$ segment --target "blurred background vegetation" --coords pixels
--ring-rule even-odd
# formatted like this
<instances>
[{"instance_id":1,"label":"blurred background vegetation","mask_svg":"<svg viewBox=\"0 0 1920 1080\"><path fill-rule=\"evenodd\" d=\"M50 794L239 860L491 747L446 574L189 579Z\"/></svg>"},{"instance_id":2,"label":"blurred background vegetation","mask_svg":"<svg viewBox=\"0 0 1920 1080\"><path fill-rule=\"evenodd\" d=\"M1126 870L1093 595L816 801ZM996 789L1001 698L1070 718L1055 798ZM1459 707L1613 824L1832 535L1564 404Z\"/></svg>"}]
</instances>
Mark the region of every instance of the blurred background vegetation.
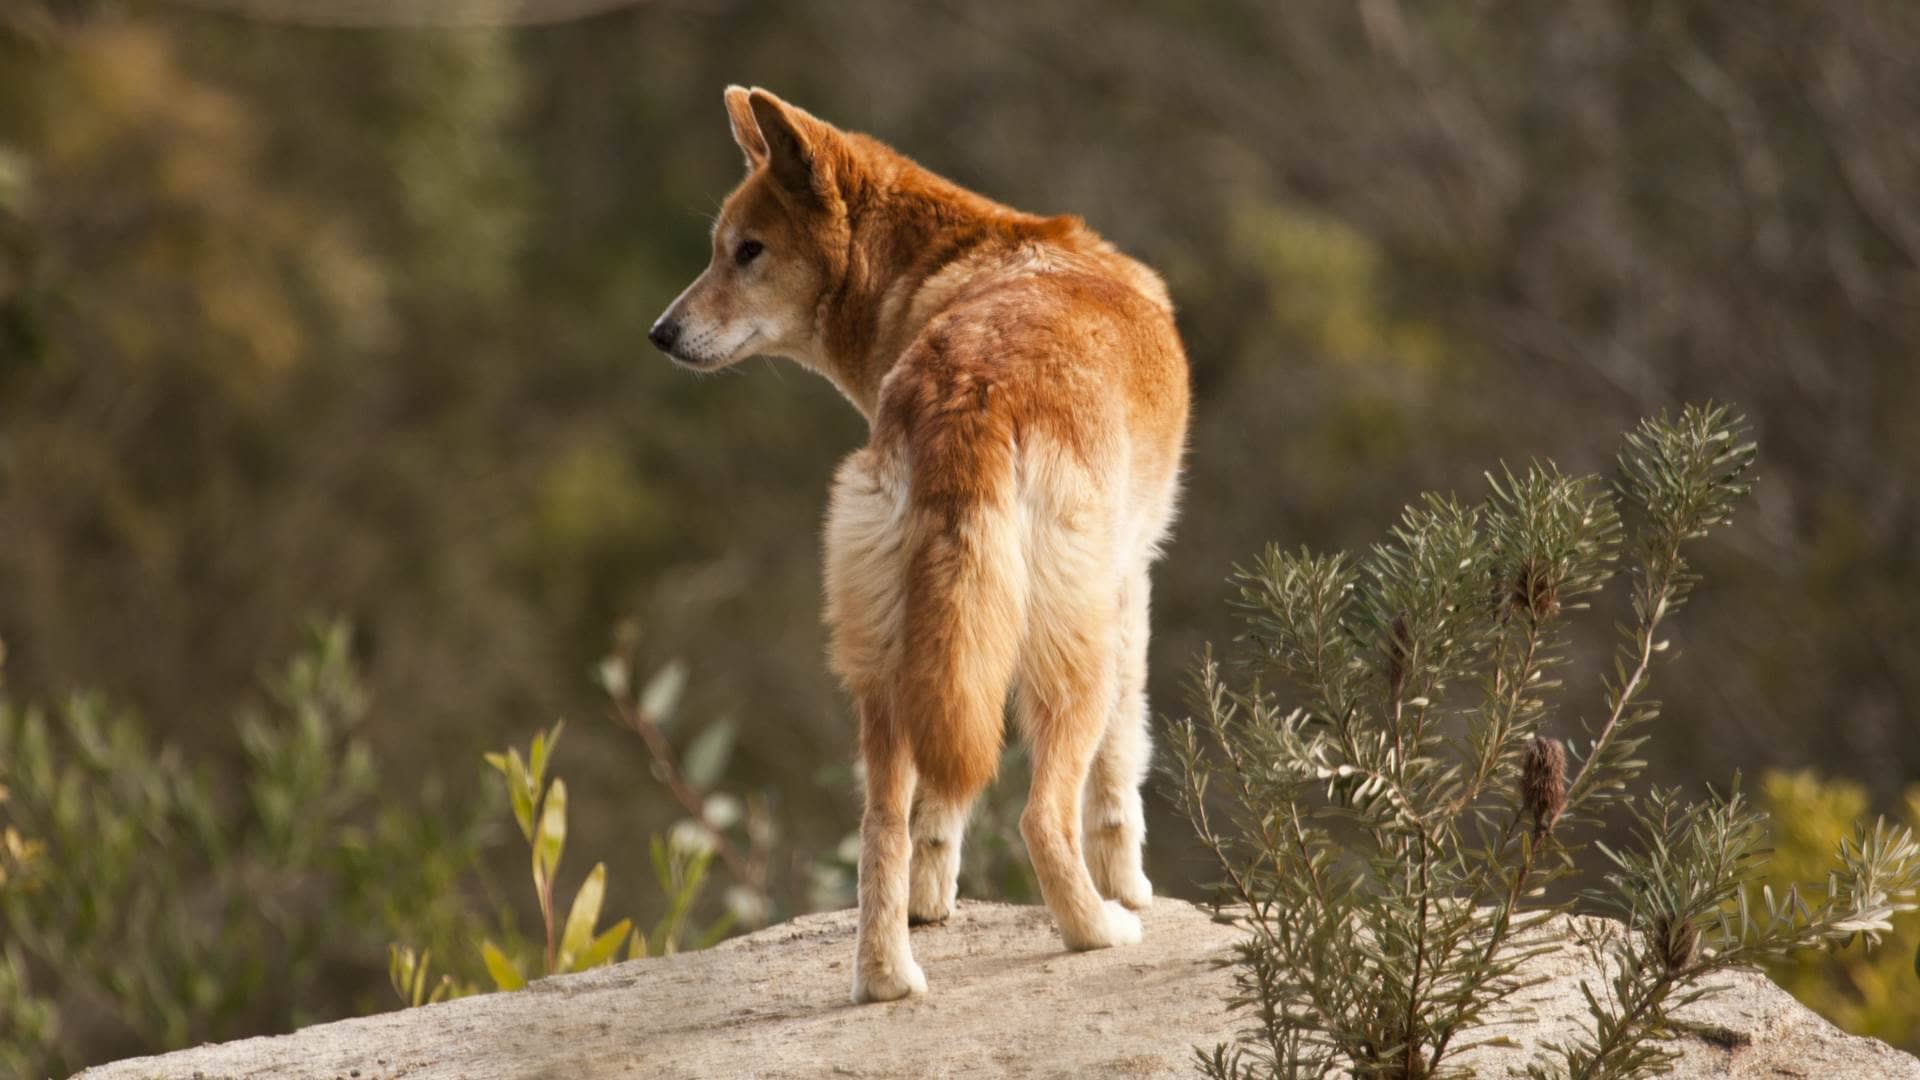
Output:
<instances>
[{"instance_id":1,"label":"blurred background vegetation","mask_svg":"<svg viewBox=\"0 0 1920 1080\"><path fill-rule=\"evenodd\" d=\"M524 862L481 756L570 717L553 766L570 787L572 868L607 863L607 910L650 927L673 902L656 883L648 844L690 818L646 744L610 709L605 656L630 656L629 691L672 669L677 719L659 729L686 768L778 828L757 883L723 880L700 899L699 926L733 909L763 919L848 900L842 843L857 819L847 707L822 665L817 530L832 462L863 439L861 422L824 381L761 363L732 379L690 378L645 346L645 327L705 261L707 218L740 172L718 98L726 82L757 83L1022 209L1076 213L1169 278L1193 361L1196 414L1184 518L1157 582L1154 698L1169 710L1198 644L1231 636L1224 577L1268 540L1351 548L1423 488L1475 489L1488 461L1550 455L1571 472L1601 467L1631 421L1683 400L1730 400L1751 416L1765 453L1754 511L1700 555L1708 582L1680 633L1654 779L1698 785L1741 769L1818 769L1769 795L1818 802L1835 839L1856 813L1898 810L1920 756L1920 22L1907 0L1581 4L1076 0L1045 4L259 0L7 0L0 8L0 616L9 730L42 729L50 786L28 805L23 735L0 743L1 817L24 824L0 849L7 901L0 1006L62 1066L389 1006L387 941L463 956L480 926L537 925ZM1812 972L1792 983L1843 1018L1920 1047L1910 948L1884 982ZM1017 898L1027 888L1008 829L1018 765L987 808L969 886ZM1205 869L1165 800L1153 798L1149 870L1162 892L1193 897ZM142 989L88 963L138 954L152 971L197 985ZM320 613L357 629L312 636Z\"/></svg>"}]
</instances>

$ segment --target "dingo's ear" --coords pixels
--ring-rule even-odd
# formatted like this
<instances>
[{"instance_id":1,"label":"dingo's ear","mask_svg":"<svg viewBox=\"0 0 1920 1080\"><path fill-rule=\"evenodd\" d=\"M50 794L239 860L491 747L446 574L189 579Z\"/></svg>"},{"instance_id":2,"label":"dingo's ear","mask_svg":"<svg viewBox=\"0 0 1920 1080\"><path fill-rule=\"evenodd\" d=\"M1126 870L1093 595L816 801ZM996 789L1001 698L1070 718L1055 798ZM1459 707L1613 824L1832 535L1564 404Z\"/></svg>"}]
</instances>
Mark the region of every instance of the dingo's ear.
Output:
<instances>
[{"instance_id":1,"label":"dingo's ear","mask_svg":"<svg viewBox=\"0 0 1920 1080\"><path fill-rule=\"evenodd\" d=\"M729 85L724 92L724 101L729 117L732 136L744 154L749 169L757 167L768 159L768 149L749 101L749 90L737 85Z\"/></svg>"},{"instance_id":2,"label":"dingo's ear","mask_svg":"<svg viewBox=\"0 0 1920 1080\"><path fill-rule=\"evenodd\" d=\"M808 123L811 118L789 106L770 92L756 88L749 93L748 102L767 152L767 161L775 179L790 193L811 199L817 197L817 148L814 144L816 124Z\"/></svg>"}]
</instances>

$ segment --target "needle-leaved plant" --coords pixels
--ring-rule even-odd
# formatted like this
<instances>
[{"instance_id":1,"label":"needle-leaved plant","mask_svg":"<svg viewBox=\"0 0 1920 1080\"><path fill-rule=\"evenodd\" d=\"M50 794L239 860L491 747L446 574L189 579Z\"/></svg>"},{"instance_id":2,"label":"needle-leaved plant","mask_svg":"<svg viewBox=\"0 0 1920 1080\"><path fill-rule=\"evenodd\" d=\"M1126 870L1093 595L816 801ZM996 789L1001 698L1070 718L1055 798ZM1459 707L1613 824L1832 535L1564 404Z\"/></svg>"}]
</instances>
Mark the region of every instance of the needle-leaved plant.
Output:
<instances>
[{"instance_id":1,"label":"needle-leaved plant","mask_svg":"<svg viewBox=\"0 0 1920 1080\"><path fill-rule=\"evenodd\" d=\"M1625 438L1615 479L1565 475L1548 462L1493 474L1479 504L1427 494L1363 557L1271 549L1236 576L1248 655L1244 679L1229 680L1209 653L1194 673L1193 716L1173 726L1172 759L1180 803L1223 873L1221 893L1250 934L1236 951L1234 1004L1249 1021L1238 1040L1200 1053L1201 1070L1213 1078L1350 1076L1410 1080L1469 1074L1462 1052L1518 1033L1514 994L1537 980L1527 962L1559 948L1587 949L1598 975L1583 982L1588 1017L1581 1033L1537 1048L1528 1069L1535 1078L1621 1078L1667 1071L1675 1009L1714 992L1713 974L1806 947L1877 938L1920 886L1920 849L1907 830L1879 824L1842 843L1827 881L1778 892L1764 886L1767 822L1737 788L1689 804L1673 791L1636 791L1642 748L1661 712L1648 684L1667 651L1666 625L1697 584L1685 550L1728 519L1748 490L1755 451L1742 420L1717 407L1689 407L1676 419L1647 419ZM1572 630L1604 589L1624 583L1632 605L1595 701L1564 686ZM1630 843L1569 845L1606 819L1627 823ZM1544 924L1573 907L1618 921L1578 920L1575 939Z\"/></svg>"}]
</instances>

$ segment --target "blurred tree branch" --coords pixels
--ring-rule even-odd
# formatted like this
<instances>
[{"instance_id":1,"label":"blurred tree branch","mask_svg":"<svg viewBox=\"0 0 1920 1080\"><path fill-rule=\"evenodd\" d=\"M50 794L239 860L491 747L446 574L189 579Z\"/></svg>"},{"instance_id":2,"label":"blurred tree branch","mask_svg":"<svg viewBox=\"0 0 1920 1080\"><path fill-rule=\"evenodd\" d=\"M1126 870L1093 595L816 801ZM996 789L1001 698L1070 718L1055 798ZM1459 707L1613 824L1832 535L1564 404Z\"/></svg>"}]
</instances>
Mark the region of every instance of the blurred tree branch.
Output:
<instances>
[{"instance_id":1,"label":"blurred tree branch","mask_svg":"<svg viewBox=\"0 0 1920 1080\"><path fill-rule=\"evenodd\" d=\"M167 0L178 5L228 13L257 20L335 27L426 27L435 28L521 26L571 22L641 5L648 0Z\"/></svg>"},{"instance_id":2,"label":"blurred tree branch","mask_svg":"<svg viewBox=\"0 0 1920 1080\"><path fill-rule=\"evenodd\" d=\"M1896 192L1866 146L1853 115L1868 111L1860 68L1850 52L1834 45L1820 49L1815 61L1818 78L1808 88L1808 99L1823 123L1820 132L1837 163L1846 190L1859 211L1904 258L1913 267L1920 270L1920 218L1909 212L1911 192L1904 198Z\"/></svg>"}]
</instances>

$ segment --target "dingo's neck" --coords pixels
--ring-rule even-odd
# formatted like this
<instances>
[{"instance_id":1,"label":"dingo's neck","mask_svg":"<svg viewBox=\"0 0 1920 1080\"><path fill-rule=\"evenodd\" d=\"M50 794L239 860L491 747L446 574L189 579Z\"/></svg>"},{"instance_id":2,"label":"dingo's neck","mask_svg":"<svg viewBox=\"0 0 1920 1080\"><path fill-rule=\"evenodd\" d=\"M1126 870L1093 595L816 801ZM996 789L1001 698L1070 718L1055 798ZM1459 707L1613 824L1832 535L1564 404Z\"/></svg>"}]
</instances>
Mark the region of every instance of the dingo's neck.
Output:
<instances>
[{"instance_id":1,"label":"dingo's neck","mask_svg":"<svg viewBox=\"0 0 1920 1080\"><path fill-rule=\"evenodd\" d=\"M849 248L844 279L822 298L819 312L821 355L800 359L827 376L872 423L885 378L904 351L934 317L960 299L1019 276L1058 269L1102 246L1075 216L1044 218L1020 212L963 189L888 151L890 160L866 173L866 183L846 194Z\"/></svg>"}]
</instances>

